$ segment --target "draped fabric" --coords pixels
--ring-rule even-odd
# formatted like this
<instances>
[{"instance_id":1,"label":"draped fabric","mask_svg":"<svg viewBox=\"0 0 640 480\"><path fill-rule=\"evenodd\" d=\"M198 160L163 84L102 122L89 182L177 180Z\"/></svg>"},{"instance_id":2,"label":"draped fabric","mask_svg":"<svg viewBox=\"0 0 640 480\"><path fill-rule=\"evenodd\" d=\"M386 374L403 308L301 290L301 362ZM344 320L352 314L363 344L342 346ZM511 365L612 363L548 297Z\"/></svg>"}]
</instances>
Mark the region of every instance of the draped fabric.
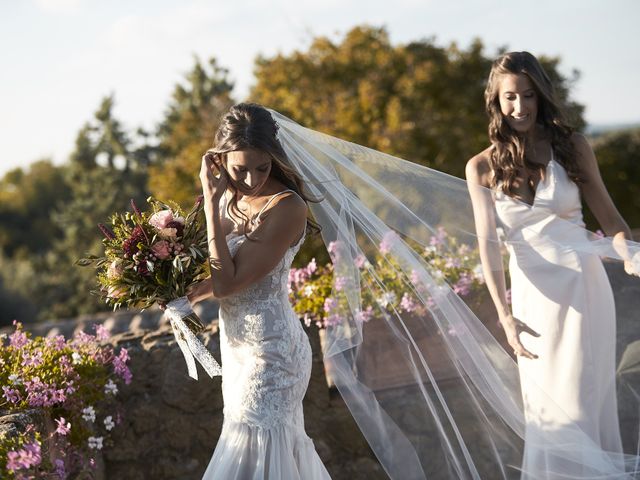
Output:
<instances>
[{"instance_id":1,"label":"draped fabric","mask_svg":"<svg viewBox=\"0 0 640 480\"><path fill-rule=\"evenodd\" d=\"M639 279L622 274L622 259L633 259L636 271L640 271L640 245L631 241L620 244L584 230L577 193L566 192L572 185L558 163L553 165L555 180L540 190L532 207L449 175L305 128L272 110L279 127L278 137L293 167L302 175L310 194L323 200L310 206L334 263L334 286L330 302L325 363L357 423L389 476L394 479L451 478L468 479L636 478L640 349L635 342L640 336L639 299L628 296ZM544 361L513 359L482 278L487 271L509 272L514 313L532 321L547 321L545 329L538 339ZM579 402L590 403L591 412L602 412L595 434ZM476 229L479 208L493 223ZM491 245L482 267L477 245ZM562 388L571 389L578 406L566 402ZM622 279L610 287L606 272ZM625 309L615 312L613 299ZM621 444L617 422L623 425Z\"/></svg>"}]
</instances>

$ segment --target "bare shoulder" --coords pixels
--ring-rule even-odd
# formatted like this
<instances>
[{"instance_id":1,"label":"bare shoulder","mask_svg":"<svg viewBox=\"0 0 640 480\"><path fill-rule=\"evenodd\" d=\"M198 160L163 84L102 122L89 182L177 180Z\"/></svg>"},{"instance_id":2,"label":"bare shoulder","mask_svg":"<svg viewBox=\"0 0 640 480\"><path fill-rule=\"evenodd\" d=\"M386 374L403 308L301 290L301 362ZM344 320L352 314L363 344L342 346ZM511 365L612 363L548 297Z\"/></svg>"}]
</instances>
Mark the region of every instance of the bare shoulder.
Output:
<instances>
[{"instance_id":1,"label":"bare shoulder","mask_svg":"<svg viewBox=\"0 0 640 480\"><path fill-rule=\"evenodd\" d=\"M295 193L286 194L280 195L265 212L263 217L270 216L271 218L271 222L275 221L280 224L285 223L290 224L294 227L302 223L306 222L307 212L307 204L300 196Z\"/></svg>"},{"instance_id":2,"label":"bare shoulder","mask_svg":"<svg viewBox=\"0 0 640 480\"><path fill-rule=\"evenodd\" d=\"M582 133L572 132L571 140L575 148L576 160L581 168L589 172L590 170L597 169L597 164L593 150L591 145L585 136Z\"/></svg>"},{"instance_id":3,"label":"bare shoulder","mask_svg":"<svg viewBox=\"0 0 640 480\"><path fill-rule=\"evenodd\" d=\"M466 163L465 173L467 180L485 186L489 186L492 173L490 163L490 155L491 147L489 147L484 150L473 157Z\"/></svg>"},{"instance_id":4,"label":"bare shoulder","mask_svg":"<svg viewBox=\"0 0 640 480\"><path fill-rule=\"evenodd\" d=\"M575 147L578 153L581 153L585 151L591 151L592 149L590 144L586 137L582 134L577 132L573 132L571 136L571 141Z\"/></svg>"}]
</instances>

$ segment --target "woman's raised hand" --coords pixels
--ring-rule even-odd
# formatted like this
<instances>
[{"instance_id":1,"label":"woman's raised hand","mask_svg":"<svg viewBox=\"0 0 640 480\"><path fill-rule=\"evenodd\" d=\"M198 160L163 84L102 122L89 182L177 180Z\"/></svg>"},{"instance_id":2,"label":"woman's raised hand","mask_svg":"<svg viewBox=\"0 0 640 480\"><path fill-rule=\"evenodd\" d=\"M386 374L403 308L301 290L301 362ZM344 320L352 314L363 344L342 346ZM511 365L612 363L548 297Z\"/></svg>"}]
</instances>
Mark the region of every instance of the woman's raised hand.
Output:
<instances>
[{"instance_id":1,"label":"woman's raised hand","mask_svg":"<svg viewBox=\"0 0 640 480\"><path fill-rule=\"evenodd\" d=\"M217 204L226 190L228 183L228 176L224 168L222 168L214 164L214 155L210 153L206 153L202 158L200 174L200 179L205 200L213 200L213 204ZM221 175L215 176L214 171L219 171Z\"/></svg>"}]
</instances>

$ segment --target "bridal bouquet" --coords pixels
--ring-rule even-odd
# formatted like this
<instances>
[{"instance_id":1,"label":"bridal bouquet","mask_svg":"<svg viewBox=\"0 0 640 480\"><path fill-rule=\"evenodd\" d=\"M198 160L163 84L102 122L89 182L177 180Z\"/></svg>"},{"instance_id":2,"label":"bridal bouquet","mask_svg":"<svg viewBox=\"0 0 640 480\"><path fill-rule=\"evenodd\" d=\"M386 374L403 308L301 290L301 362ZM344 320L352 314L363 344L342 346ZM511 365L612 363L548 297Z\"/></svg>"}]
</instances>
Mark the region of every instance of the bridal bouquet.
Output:
<instances>
[{"instance_id":1,"label":"bridal bouquet","mask_svg":"<svg viewBox=\"0 0 640 480\"><path fill-rule=\"evenodd\" d=\"M194 335L204 330L204 325L191 308L186 296L189 287L209 276L207 236L201 197L186 215L178 205L164 203L150 197L146 200L152 209L142 212L131 199L132 212L116 213L111 216L110 225L98 224L103 234L104 256L89 255L76 263L81 266L95 265L100 288L97 293L115 310L121 307L134 307L147 308L156 303L166 306L166 314L170 319L176 338L188 364L190 377L197 378L193 357L197 358L211 376L217 373L219 366Z\"/></svg>"}]
</instances>

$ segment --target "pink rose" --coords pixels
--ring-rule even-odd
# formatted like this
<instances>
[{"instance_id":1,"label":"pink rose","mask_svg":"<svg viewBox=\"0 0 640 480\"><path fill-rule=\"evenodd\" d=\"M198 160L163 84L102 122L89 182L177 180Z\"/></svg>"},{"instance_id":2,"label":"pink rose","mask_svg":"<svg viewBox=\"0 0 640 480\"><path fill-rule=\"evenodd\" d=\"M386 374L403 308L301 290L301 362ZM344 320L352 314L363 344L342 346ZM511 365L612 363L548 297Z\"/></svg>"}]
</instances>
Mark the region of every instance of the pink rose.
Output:
<instances>
[{"instance_id":1,"label":"pink rose","mask_svg":"<svg viewBox=\"0 0 640 480\"><path fill-rule=\"evenodd\" d=\"M171 210L162 210L155 213L150 217L149 222L154 227L159 230L166 228L168 223L174 221L173 214Z\"/></svg>"},{"instance_id":2,"label":"pink rose","mask_svg":"<svg viewBox=\"0 0 640 480\"><path fill-rule=\"evenodd\" d=\"M154 254L157 258L162 260L168 258L170 255L170 246L168 242L164 240L160 240L153 245L151 249Z\"/></svg>"}]
</instances>

